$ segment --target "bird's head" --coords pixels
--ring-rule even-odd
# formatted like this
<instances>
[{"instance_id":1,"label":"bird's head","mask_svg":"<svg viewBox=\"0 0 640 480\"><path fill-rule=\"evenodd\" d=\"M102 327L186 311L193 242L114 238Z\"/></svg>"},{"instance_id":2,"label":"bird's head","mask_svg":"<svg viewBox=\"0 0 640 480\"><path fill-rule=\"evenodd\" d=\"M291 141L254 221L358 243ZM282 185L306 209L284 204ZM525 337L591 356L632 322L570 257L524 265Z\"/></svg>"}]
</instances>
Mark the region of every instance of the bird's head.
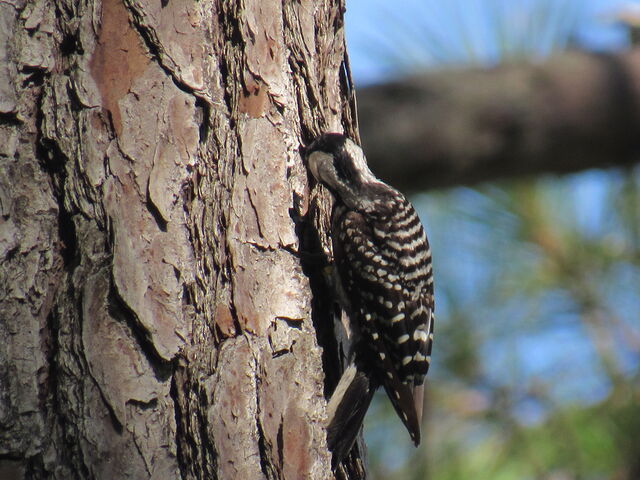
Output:
<instances>
[{"instance_id":1,"label":"bird's head","mask_svg":"<svg viewBox=\"0 0 640 480\"><path fill-rule=\"evenodd\" d=\"M368 190L382 184L369 169L362 149L353 141L344 135L337 133L324 133L313 141L306 149L305 154L309 169L315 179L329 189L336 199L341 201L351 208L365 211L370 207L371 200Z\"/></svg>"}]
</instances>

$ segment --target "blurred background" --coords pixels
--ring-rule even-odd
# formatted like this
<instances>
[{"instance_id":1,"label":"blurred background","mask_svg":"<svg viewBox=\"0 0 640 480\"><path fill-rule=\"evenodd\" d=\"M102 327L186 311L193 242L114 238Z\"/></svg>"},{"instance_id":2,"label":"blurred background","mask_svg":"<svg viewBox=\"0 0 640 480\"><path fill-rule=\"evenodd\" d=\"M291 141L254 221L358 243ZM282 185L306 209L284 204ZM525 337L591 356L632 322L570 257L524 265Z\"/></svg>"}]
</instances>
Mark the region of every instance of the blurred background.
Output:
<instances>
[{"instance_id":1,"label":"blurred background","mask_svg":"<svg viewBox=\"0 0 640 480\"><path fill-rule=\"evenodd\" d=\"M640 169L633 165L600 170L589 169L562 176L543 174L427 190L415 189L411 196L427 228L434 255L437 318L432 366L428 376L423 442L416 450L383 392L378 392L364 426L370 470L373 479L456 479L640 480ZM634 43L634 13L640 9L628 2L593 0L347 0L346 27L351 66L357 91L411 74L449 69L490 68L508 61L544 62L546 58L573 49L601 52L625 52Z\"/></svg>"}]
</instances>

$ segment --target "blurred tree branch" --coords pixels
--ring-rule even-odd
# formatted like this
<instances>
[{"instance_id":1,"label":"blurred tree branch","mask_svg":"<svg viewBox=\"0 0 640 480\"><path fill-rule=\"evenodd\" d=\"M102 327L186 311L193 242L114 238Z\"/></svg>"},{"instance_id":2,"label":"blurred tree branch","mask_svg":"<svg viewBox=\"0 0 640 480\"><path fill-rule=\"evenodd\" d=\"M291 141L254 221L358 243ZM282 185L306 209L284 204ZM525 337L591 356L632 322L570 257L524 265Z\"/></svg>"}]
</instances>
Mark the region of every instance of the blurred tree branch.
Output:
<instances>
[{"instance_id":1,"label":"blurred tree branch","mask_svg":"<svg viewBox=\"0 0 640 480\"><path fill-rule=\"evenodd\" d=\"M415 190L471 183L511 176L571 172L590 168L629 165L637 162L640 143L640 47L620 54L595 54L578 51L567 52L540 63L510 63L488 70L448 70L409 77L388 83L359 89L358 98L361 136L372 168L381 177L404 190Z\"/></svg>"}]
</instances>

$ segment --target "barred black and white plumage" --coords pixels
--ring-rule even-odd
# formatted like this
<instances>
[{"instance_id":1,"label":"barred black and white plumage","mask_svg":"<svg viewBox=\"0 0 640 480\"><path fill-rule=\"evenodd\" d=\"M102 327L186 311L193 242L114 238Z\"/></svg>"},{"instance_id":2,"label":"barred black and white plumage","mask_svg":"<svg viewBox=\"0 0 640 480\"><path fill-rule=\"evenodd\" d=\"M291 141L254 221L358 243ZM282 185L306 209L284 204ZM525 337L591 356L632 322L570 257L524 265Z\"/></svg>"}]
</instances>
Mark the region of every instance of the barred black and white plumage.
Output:
<instances>
[{"instance_id":1,"label":"barred black and white plumage","mask_svg":"<svg viewBox=\"0 0 640 480\"><path fill-rule=\"evenodd\" d=\"M332 237L334 258L344 306L354 326L359 330L360 340L355 350L360 365L369 366L373 390L379 385L383 386L416 445L420 442L420 425L422 414L424 379L429 367L433 336L434 306L433 283L430 248L422 225L414 208L401 193L377 179L370 171L361 148L342 134L328 133L317 138L307 149L307 157L310 170L316 179L330 190L336 200L332 215ZM349 414L348 407L341 408Z\"/></svg>"}]
</instances>

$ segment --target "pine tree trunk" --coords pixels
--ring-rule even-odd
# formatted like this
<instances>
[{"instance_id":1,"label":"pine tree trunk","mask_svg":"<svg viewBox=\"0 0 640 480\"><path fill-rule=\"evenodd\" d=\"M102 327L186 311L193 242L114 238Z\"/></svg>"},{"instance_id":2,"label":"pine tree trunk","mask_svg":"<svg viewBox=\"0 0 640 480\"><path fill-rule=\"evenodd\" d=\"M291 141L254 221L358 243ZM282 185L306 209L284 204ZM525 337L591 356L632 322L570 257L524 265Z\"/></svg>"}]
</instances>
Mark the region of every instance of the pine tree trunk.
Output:
<instances>
[{"instance_id":1,"label":"pine tree trunk","mask_svg":"<svg viewBox=\"0 0 640 480\"><path fill-rule=\"evenodd\" d=\"M330 296L315 263L302 261L302 253L326 250L327 197L310 191L299 147L322 130L355 130L344 44L342 1L136 0L8 0L0 5L0 478L193 479L332 478L325 428L325 395L337 380L340 345L334 341ZM362 461L356 452L337 476L363 477Z\"/></svg>"}]
</instances>

